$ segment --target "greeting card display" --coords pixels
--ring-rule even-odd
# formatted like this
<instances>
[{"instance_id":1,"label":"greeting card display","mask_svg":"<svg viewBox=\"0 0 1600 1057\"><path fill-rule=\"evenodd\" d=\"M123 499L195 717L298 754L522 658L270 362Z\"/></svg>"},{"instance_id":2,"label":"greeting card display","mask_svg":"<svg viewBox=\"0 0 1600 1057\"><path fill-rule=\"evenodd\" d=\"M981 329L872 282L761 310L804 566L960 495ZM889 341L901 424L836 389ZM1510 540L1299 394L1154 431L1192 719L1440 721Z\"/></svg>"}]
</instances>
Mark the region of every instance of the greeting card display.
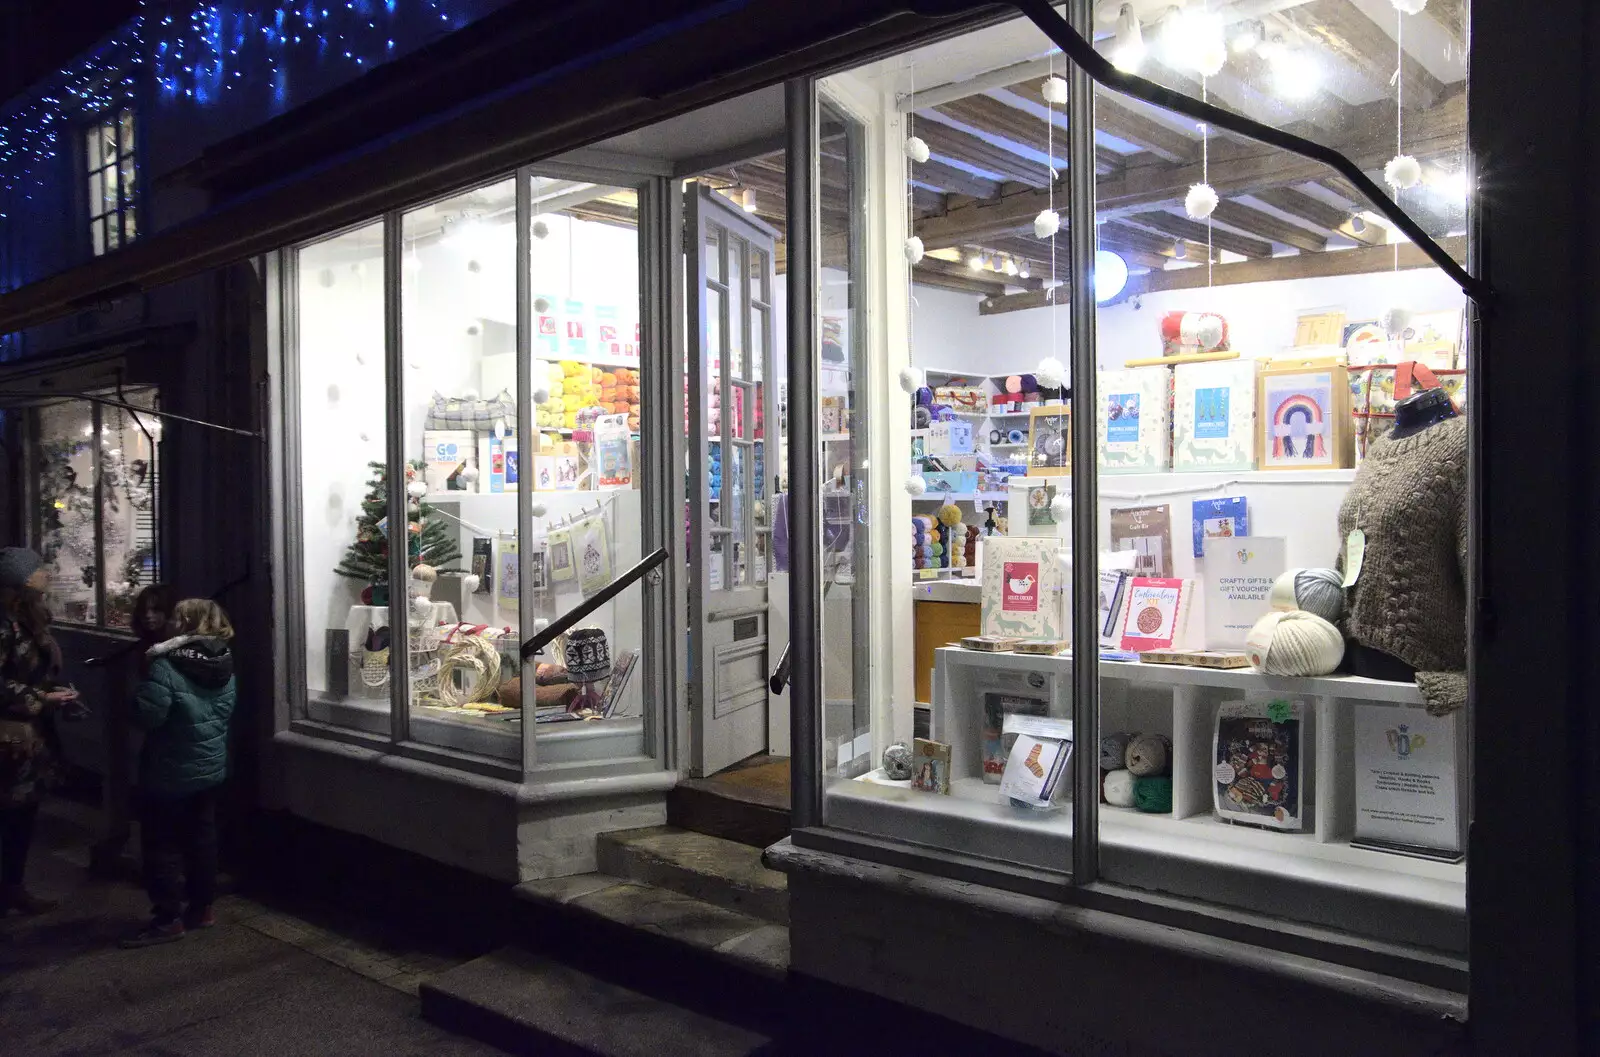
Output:
<instances>
[{"instance_id":1,"label":"greeting card display","mask_svg":"<svg viewBox=\"0 0 1600 1057\"><path fill-rule=\"evenodd\" d=\"M1256 364L1251 360L1239 360L1208 363L1183 364L1174 368L1173 469L1180 471L1233 471L1254 469L1256 458Z\"/></svg>"},{"instance_id":2,"label":"greeting card display","mask_svg":"<svg viewBox=\"0 0 1600 1057\"><path fill-rule=\"evenodd\" d=\"M1038 639L1063 639L1066 635L1060 598L1062 575L1058 542L1051 537L995 537L986 540L984 548L981 617L982 635Z\"/></svg>"},{"instance_id":3,"label":"greeting card display","mask_svg":"<svg viewBox=\"0 0 1600 1057\"><path fill-rule=\"evenodd\" d=\"M1135 576L1129 583L1120 648L1132 652L1150 650L1195 647L1189 628L1191 610L1196 589L1196 581L1190 579L1143 577Z\"/></svg>"},{"instance_id":4,"label":"greeting card display","mask_svg":"<svg viewBox=\"0 0 1600 1057\"><path fill-rule=\"evenodd\" d=\"M1221 820L1296 832L1305 828L1305 781L1304 758L1306 705L1297 700L1277 700L1269 703L1227 702L1219 707L1213 742L1213 771L1214 813Z\"/></svg>"},{"instance_id":5,"label":"greeting card display","mask_svg":"<svg viewBox=\"0 0 1600 1057\"><path fill-rule=\"evenodd\" d=\"M1107 473L1145 473L1167 471L1171 464L1170 404L1169 400L1170 370L1163 366L1100 373L1097 418L1098 449L1101 469Z\"/></svg>"},{"instance_id":6,"label":"greeting card display","mask_svg":"<svg viewBox=\"0 0 1600 1057\"><path fill-rule=\"evenodd\" d=\"M1343 363L1333 359L1294 361L1272 361L1263 367L1258 379L1260 435L1259 468L1264 470L1325 469L1348 467L1351 463L1348 373Z\"/></svg>"}]
</instances>

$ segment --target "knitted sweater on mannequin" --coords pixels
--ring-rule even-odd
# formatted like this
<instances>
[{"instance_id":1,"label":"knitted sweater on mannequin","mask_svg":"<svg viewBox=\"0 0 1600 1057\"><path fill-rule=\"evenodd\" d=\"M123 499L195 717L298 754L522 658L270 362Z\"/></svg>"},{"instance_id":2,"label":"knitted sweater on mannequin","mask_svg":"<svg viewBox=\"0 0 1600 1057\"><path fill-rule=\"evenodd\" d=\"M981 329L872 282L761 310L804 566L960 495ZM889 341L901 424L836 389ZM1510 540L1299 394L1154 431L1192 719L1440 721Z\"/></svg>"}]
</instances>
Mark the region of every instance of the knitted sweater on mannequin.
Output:
<instances>
[{"instance_id":1,"label":"knitted sweater on mannequin","mask_svg":"<svg viewBox=\"0 0 1600 1057\"><path fill-rule=\"evenodd\" d=\"M1459 415L1399 440L1386 435L1372 444L1340 509L1338 524L1341 546L1357 527L1366 535L1360 578L1347 592L1347 634L1358 643L1382 651L1417 669L1417 682L1432 712L1447 712L1464 704L1466 694L1467 422ZM1341 548L1337 564L1342 573L1345 556Z\"/></svg>"}]
</instances>

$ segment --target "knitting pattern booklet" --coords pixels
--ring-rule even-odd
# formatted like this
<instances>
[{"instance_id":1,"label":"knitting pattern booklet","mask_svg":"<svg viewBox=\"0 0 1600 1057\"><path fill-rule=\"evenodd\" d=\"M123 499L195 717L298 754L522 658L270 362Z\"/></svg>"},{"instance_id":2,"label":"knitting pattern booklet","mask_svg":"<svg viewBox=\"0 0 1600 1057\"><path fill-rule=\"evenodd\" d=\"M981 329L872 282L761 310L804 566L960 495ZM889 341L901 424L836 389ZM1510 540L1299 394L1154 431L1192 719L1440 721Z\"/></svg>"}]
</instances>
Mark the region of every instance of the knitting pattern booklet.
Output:
<instances>
[{"instance_id":1,"label":"knitting pattern booklet","mask_svg":"<svg viewBox=\"0 0 1600 1057\"><path fill-rule=\"evenodd\" d=\"M1306 703L1295 699L1281 699L1268 702L1227 701L1219 707L1213 743L1214 812L1219 819L1294 832L1305 828L1304 779L1304 755Z\"/></svg>"}]
</instances>

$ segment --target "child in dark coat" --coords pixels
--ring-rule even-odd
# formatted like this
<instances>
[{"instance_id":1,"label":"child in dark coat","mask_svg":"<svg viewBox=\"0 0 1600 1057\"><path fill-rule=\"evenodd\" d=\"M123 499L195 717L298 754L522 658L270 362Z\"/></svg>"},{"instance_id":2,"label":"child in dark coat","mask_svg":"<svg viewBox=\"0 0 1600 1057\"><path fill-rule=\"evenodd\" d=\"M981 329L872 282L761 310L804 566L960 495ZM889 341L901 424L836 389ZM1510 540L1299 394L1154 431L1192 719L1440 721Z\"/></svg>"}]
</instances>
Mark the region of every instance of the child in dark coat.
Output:
<instances>
[{"instance_id":1,"label":"child in dark coat","mask_svg":"<svg viewBox=\"0 0 1600 1057\"><path fill-rule=\"evenodd\" d=\"M234 632L222 608L207 599L186 599L175 606L167 639L150 648L148 673L136 695L133 724L146 733L139 769L142 844L147 888L152 902L152 920L143 930L123 941L124 947L141 947L181 939L187 930L212 926L217 863L216 798L228 770L228 729L237 698L230 643Z\"/></svg>"}]
</instances>

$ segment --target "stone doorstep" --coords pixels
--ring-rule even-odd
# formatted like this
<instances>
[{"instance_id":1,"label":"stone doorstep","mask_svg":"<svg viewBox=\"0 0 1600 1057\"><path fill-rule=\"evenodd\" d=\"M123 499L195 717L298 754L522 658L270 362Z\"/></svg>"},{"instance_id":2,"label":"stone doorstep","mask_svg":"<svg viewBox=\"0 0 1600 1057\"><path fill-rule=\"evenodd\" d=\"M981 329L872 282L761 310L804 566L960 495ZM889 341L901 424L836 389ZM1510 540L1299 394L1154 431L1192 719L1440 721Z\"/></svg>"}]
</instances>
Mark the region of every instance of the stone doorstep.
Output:
<instances>
[{"instance_id":1,"label":"stone doorstep","mask_svg":"<svg viewBox=\"0 0 1600 1057\"><path fill-rule=\"evenodd\" d=\"M598 866L601 871L670 890L779 925L788 925L787 877L767 868L762 862L761 849L706 834L664 826L601 833L597 839Z\"/></svg>"},{"instance_id":2,"label":"stone doorstep","mask_svg":"<svg viewBox=\"0 0 1600 1057\"><path fill-rule=\"evenodd\" d=\"M532 903L567 914L599 919L708 954L754 976L779 984L788 976L789 934L787 927L719 906L680 892L608 874L594 873L525 882L515 888L515 895Z\"/></svg>"},{"instance_id":3,"label":"stone doorstep","mask_svg":"<svg viewBox=\"0 0 1600 1057\"><path fill-rule=\"evenodd\" d=\"M422 1016L437 1025L484 1040L518 1054L593 1054L605 1057L669 1057L695 1055L742 1057L767 1050L772 1041L764 1035L602 980L571 967L519 949L507 947L425 981L418 987Z\"/></svg>"}]
</instances>

